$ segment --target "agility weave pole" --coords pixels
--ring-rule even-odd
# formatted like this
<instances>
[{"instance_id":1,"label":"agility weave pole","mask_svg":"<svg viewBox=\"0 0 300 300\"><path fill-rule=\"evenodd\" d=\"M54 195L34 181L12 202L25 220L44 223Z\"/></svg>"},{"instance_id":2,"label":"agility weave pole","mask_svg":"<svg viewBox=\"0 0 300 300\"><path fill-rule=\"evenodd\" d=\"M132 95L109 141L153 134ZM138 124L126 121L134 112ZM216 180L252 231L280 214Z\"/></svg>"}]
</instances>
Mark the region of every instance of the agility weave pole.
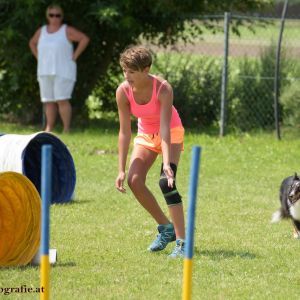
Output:
<instances>
[{"instance_id":1,"label":"agility weave pole","mask_svg":"<svg viewBox=\"0 0 300 300\"><path fill-rule=\"evenodd\" d=\"M42 210L41 223L42 221L40 256L40 284L41 288L40 299L43 300L48 300L50 292L50 273L49 250L49 230L50 224L49 213L49 209L51 201L52 173L52 145L43 145L42 148L41 183Z\"/></svg>"},{"instance_id":2,"label":"agility weave pole","mask_svg":"<svg viewBox=\"0 0 300 300\"><path fill-rule=\"evenodd\" d=\"M183 281L182 300L190 300L192 292L192 263L194 248L194 231L195 217L197 197L198 176L200 167L201 147L197 146L193 146L192 153L191 169L190 174L189 199L189 203L187 215L186 243L184 263L183 277Z\"/></svg>"}]
</instances>

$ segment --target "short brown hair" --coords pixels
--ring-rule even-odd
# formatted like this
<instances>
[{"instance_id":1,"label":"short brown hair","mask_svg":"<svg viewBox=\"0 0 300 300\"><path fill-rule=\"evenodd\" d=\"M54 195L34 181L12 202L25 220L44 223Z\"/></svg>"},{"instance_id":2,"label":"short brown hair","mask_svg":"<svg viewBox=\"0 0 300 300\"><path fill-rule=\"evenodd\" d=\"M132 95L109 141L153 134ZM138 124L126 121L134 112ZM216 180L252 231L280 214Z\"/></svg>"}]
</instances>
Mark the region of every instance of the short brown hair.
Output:
<instances>
[{"instance_id":1,"label":"short brown hair","mask_svg":"<svg viewBox=\"0 0 300 300\"><path fill-rule=\"evenodd\" d=\"M147 67L151 67L152 61L152 56L150 51L146 48L142 46L129 46L121 53L119 62L122 68L127 68L135 71L139 71L143 70Z\"/></svg>"}]
</instances>

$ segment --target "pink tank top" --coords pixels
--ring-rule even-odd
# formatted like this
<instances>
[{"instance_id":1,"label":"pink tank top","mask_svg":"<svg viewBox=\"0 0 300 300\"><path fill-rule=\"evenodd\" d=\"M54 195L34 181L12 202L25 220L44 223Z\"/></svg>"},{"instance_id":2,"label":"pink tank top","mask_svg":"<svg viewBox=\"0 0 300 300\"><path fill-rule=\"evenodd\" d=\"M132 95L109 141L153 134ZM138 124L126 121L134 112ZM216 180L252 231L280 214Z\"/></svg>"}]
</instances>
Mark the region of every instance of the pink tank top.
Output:
<instances>
[{"instance_id":1,"label":"pink tank top","mask_svg":"<svg viewBox=\"0 0 300 300\"><path fill-rule=\"evenodd\" d=\"M139 104L135 101L133 93L132 87L125 82L122 84L122 88L130 104L130 108L131 112L134 116L138 118L138 133L151 134L160 133L160 102L158 98L158 95L162 87L167 81L163 81L160 86L157 93L157 78L153 76L153 85L152 96L149 102L145 104ZM176 109L173 105L172 108L172 114L170 124L170 128L182 126L182 122Z\"/></svg>"}]
</instances>

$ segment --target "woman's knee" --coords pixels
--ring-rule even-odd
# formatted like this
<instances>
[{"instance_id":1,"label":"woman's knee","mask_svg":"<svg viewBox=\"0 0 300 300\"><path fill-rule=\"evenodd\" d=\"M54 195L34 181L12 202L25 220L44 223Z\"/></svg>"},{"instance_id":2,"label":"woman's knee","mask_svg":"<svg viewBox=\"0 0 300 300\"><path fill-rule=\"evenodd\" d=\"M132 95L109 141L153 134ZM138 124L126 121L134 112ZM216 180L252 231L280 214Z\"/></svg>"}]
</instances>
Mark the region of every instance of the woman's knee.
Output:
<instances>
[{"instance_id":1,"label":"woman's knee","mask_svg":"<svg viewBox=\"0 0 300 300\"><path fill-rule=\"evenodd\" d=\"M131 190L135 190L139 188L140 186L144 185L144 180L142 180L141 176L137 175L139 174L133 173L135 174L129 174L127 179L127 183L129 187Z\"/></svg>"},{"instance_id":2,"label":"woman's knee","mask_svg":"<svg viewBox=\"0 0 300 300\"><path fill-rule=\"evenodd\" d=\"M67 107L71 106L70 101L68 100L59 100L61 101L57 101L58 106L61 107Z\"/></svg>"},{"instance_id":3,"label":"woman's knee","mask_svg":"<svg viewBox=\"0 0 300 300\"><path fill-rule=\"evenodd\" d=\"M55 103L48 103L45 107L45 111L47 118L55 118L57 114L57 107Z\"/></svg>"},{"instance_id":4,"label":"woman's knee","mask_svg":"<svg viewBox=\"0 0 300 300\"><path fill-rule=\"evenodd\" d=\"M45 109L48 110L56 110L57 109L57 105L56 102L48 102L44 104Z\"/></svg>"}]
</instances>

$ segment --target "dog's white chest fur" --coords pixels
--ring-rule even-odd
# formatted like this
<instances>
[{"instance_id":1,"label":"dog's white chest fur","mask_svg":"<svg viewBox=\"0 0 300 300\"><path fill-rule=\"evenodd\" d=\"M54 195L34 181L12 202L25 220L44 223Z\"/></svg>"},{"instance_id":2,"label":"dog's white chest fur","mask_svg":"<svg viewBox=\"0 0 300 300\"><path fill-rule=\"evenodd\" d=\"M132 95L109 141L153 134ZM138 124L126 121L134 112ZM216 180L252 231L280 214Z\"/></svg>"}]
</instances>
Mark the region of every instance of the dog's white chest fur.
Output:
<instances>
[{"instance_id":1,"label":"dog's white chest fur","mask_svg":"<svg viewBox=\"0 0 300 300\"><path fill-rule=\"evenodd\" d=\"M298 221L300 221L300 200L298 201L293 205L290 208L290 213L293 218L294 219Z\"/></svg>"}]
</instances>

